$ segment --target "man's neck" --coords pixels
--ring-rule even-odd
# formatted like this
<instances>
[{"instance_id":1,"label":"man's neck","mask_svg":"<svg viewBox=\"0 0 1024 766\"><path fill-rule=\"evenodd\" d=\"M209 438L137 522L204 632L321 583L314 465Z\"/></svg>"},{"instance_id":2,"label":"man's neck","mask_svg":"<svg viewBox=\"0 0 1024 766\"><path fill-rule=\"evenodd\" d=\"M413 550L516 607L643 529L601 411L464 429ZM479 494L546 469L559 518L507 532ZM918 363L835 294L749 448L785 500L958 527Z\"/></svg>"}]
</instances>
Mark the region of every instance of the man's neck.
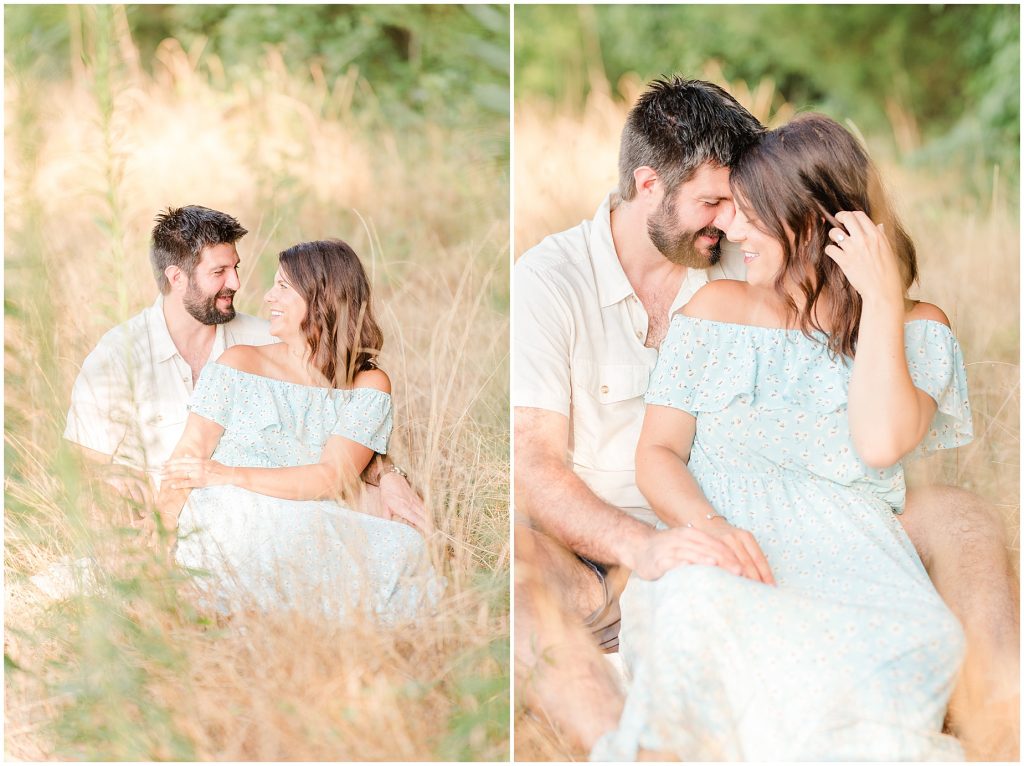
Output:
<instances>
[{"instance_id":1,"label":"man's neck","mask_svg":"<svg viewBox=\"0 0 1024 766\"><path fill-rule=\"evenodd\" d=\"M621 201L610 212L611 233L615 250L627 278L637 294L643 299L644 295L674 285L676 292L687 274L687 267L671 263L651 242L642 213L637 206Z\"/></svg>"},{"instance_id":2,"label":"man's neck","mask_svg":"<svg viewBox=\"0 0 1024 766\"><path fill-rule=\"evenodd\" d=\"M217 328L213 325L205 325L194 318L185 308L180 300L173 296L165 296L163 303L163 314L171 338L180 355L193 366L197 363L205 364L211 350Z\"/></svg>"}]
</instances>

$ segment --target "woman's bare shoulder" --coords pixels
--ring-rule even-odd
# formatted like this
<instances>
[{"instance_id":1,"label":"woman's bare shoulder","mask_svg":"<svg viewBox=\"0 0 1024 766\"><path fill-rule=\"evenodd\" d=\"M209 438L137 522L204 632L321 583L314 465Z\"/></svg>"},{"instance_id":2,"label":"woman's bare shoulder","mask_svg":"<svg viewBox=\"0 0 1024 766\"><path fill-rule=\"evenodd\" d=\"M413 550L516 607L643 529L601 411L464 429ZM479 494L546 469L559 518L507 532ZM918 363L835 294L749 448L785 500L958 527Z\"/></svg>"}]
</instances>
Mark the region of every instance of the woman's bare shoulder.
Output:
<instances>
[{"instance_id":1,"label":"woman's bare shoulder","mask_svg":"<svg viewBox=\"0 0 1024 766\"><path fill-rule=\"evenodd\" d=\"M678 313L690 317L715 321L740 323L744 321L749 303L748 299L749 285L744 281L725 279L711 281L699 289Z\"/></svg>"},{"instance_id":2,"label":"woman's bare shoulder","mask_svg":"<svg viewBox=\"0 0 1024 766\"><path fill-rule=\"evenodd\" d=\"M374 368L357 373L353 379L353 388L372 388L387 393L391 394L391 382L389 377L384 371L377 368Z\"/></svg>"},{"instance_id":3,"label":"woman's bare shoulder","mask_svg":"<svg viewBox=\"0 0 1024 766\"><path fill-rule=\"evenodd\" d=\"M220 364L231 367L240 371L257 374L264 374L269 362L268 350L273 348L276 344L269 346L257 346L240 344L232 346L224 351L216 361Z\"/></svg>"},{"instance_id":4,"label":"woman's bare shoulder","mask_svg":"<svg viewBox=\"0 0 1024 766\"><path fill-rule=\"evenodd\" d=\"M949 327L950 322L946 314L938 307L933 304L922 302L917 302L906 315L907 321L920 320L929 320L941 323Z\"/></svg>"}]
</instances>

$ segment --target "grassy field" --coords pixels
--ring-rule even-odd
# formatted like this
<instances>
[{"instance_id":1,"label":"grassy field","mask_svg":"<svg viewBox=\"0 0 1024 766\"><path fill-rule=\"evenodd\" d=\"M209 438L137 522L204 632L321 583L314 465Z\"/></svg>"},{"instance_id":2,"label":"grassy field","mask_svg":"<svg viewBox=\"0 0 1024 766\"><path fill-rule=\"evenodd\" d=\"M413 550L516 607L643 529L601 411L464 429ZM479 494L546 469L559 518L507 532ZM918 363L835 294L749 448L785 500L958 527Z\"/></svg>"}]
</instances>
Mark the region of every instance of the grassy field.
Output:
<instances>
[{"instance_id":1,"label":"grassy field","mask_svg":"<svg viewBox=\"0 0 1024 766\"><path fill-rule=\"evenodd\" d=\"M31 760L505 760L508 755L508 211L507 126L500 119L447 132L425 123L419 131L394 132L373 108L372 86L355 72L335 82L269 54L260 75L245 83L226 83L219 61L166 40L150 73L145 70L116 10L84 43L87 63L73 62L71 79L53 83L6 65L5 306L5 751L8 758ZM157 293L146 255L153 216L162 208L192 203L229 211L251 231L238 246L243 263L239 309L258 315L280 251L295 242L332 236L351 242L371 274L386 344L380 363L393 379L397 411L393 453L421 489L438 530L430 540L434 561L449 582L437 614L389 632L361 623L337 628L242 615L223 626L196 608L189 583L146 548L125 520L127 509L99 492L60 437L72 382L85 355L104 331L150 304ZM97 560L96 585L67 600L50 601L27 579L56 561L89 556Z\"/></svg>"},{"instance_id":2,"label":"grassy field","mask_svg":"<svg viewBox=\"0 0 1024 766\"><path fill-rule=\"evenodd\" d=\"M1019 553L1019 248L1018 200L1008 193L996 169L977 168L974 172L988 175L990 193L982 197L964 193L964 178L942 167L910 167L887 152L884 137L866 139L918 249L921 278L913 296L939 305L948 315L964 350L976 438L969 446L940 452L907 466L910 486L939 482L961 486L983 496L1002 513L1016 561ZM582 112L542 99L518 98L515 108L515 256L521 254L545 237L592 217L605 194L617 185L618 139L629 107L644 85L634 77L618 83L619 99L605 81L596 82ZM516 716L516 760L562 760L586 757L569 749L552 730L525 715ZM779 105L772 84L766 80L749 89L744 83L721 83L761 120L772 127L790 120L795 110L788 104ZM717 80L712 69L705 76Z\"/></svg>"}]
</instances>

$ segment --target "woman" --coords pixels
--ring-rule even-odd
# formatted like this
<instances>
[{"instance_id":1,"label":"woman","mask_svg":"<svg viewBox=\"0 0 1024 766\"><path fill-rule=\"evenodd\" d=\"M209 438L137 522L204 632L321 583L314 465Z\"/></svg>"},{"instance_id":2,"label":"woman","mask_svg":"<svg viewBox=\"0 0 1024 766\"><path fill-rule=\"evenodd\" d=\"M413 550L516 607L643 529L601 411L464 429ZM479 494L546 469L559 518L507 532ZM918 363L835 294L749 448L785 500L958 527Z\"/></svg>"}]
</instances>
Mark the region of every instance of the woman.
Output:
<instances>
[{"instance_id":1,"label":"woman","mask_svg":"<svg viewBox=\"0 0 1024 766\"><path fill-rule=\"evenodd\" d=\"M412 617L424 601L435 597L437 588L421 536L407 525L355 512L335 500L358 486L358 477L376 452L385 453L393 421L389 377L375 365L383 338L370 310L370 287L357 255L341 240L301 243L281 253L274 283L264 298L270 309L270 332L282 342L267 346L234 346L205 368L194 393L185 432L165 468L159 507L165 526L178 527L177 561L184 566L209 573L198 581L219 610L293 608L311 615L341 619L359 609L385 620Z\"/></svg>"},{"instance_id":2,"label":"woman","mask_svg":"<svg viewBox=\"0 0 1024 766\"><path fill-rule=\"evenodd\" d=\"M631 580L622 599L622 652L632 678L620 726L597 743L593 759L632 760L641 755L696 760L930 760L963 758L956 741L939 733L963 649L962 630L935 591L898 520L906 490L900 460L913 450L958 446L972 438L963 360L945 316L937 307L904 298L917 273L913 245L886 204L876 172L858 142L832 119L810 114L769 133L732 170L731 185L738 212L726 235L744 250L748 282L718 281L705 286L672 322L647 393L648 408L637 452L637 482L663 523L694 528L693 538L706 546L708 565L682 566L654 582ZM743 578L718 567L723 543L743 566Z\"/></svg>"}]
</instances>

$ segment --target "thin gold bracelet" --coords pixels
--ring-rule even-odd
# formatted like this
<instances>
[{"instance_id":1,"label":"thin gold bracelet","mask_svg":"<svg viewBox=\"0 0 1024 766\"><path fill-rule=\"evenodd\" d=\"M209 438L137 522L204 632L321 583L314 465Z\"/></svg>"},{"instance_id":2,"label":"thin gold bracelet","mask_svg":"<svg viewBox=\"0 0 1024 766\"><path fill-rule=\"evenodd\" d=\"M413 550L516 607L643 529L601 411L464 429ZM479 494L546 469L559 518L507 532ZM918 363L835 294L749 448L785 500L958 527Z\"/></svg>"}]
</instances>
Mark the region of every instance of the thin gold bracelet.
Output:
<instances>
[{"instance_id":1,"label":"thin gold bracelet","mask_svg":"<svg viewBox=\"0 0 1024 766\"><path fill-rule=\"evenodd\" d=\"M709 521L713 520L716 518L721 518L724 520L728 521L723 515L712 512L705 515L705 519ZM695 526L690 522L685 523L685 528L692 528Z\"/></svg>"}]
</instances>

